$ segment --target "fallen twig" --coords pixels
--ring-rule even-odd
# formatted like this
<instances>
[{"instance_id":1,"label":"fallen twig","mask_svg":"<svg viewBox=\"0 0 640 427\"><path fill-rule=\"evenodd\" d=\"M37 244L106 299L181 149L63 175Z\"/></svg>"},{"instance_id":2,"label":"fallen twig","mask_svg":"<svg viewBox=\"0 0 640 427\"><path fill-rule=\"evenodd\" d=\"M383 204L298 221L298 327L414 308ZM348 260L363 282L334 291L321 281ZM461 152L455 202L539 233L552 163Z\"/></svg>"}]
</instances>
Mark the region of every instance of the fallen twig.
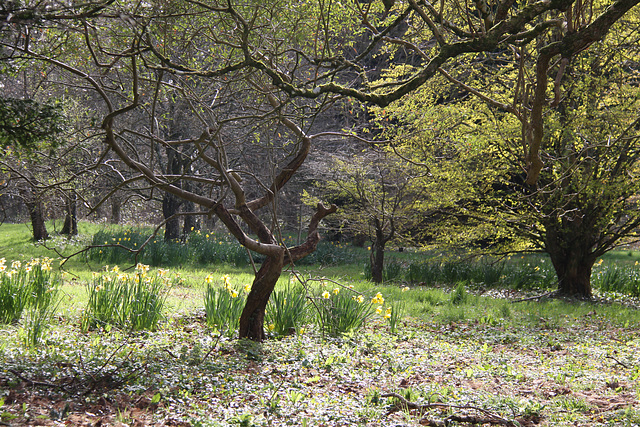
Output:
<instances>
[{"instance_id":1,"label":"fallen twig","mask_svg":"<svg viewBox=\"0 0 640 427\"><path fill-rule=\"evenodd\" d=\"M502 425L512 427L519 426L516 422L504 418L485 409L469 405L456 405L440 403L419 404L408 400L395 392L381 394L382 398L391 397L399 401L389 414L401 409L406 409L417 410L421 412L426 412L431 409L444 409L475 410L483 415L457 414L450 415L441 420L426 418L422 419L420 424L437 427L450 425L451 422L460 422L474 424L485 424Z\"/></svg>"},{"instance_id":2,"label":"fallen twig","mask_svg":"<svg viewBox=\"0 0 640 427\"><path fill-rule=\"evenodd\" d=\"M64 386L59 384L33 380L25 377L23 376L18 372L12 369L7 369L7 371L11 373L19 379L28 383L32 385L39 386L55 388L63 389L64 391Z\"/></svg>"},{"instance_id":3,"label":"fallen twig","mask_svg":"<svg viewBox=\"0 0 640 427\"><path fill-rule=\"evenodd\" d=\"M556 294L558 292L554 290L540 295L514 300L510 301L513 303L524 302L526 301L537 300L550 297Z\"/></svg>"},{"instance_id":4,"label":"fallen twig","mask_svg":"<svg viewBox=\"0 0 640 427\"><path fill-rule=\"evenodd\" d=\"M631 367L615 358L615 357L609 355L605 357L613 360L618 364L622 366L626 369L630 369Z\"/></svg>"}]
</instances>

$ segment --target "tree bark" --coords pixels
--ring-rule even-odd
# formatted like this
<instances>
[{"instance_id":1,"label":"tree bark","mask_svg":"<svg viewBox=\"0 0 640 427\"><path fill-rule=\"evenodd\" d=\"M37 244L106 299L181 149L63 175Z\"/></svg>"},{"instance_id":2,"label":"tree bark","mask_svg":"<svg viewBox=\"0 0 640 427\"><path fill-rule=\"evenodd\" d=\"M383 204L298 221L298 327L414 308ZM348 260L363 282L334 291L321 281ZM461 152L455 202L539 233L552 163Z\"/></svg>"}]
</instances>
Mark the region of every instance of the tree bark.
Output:
<instances>
[{"instance_id":1,"label":"tree bark","mask_svg":"<svg viewBox=\"0 0 640 427\"><path fill-rule=\"evenodd\" d=\"M372 252L370 257L372 280L375 283L383 283L384 259L384 253L387 242L395 236L395 230L394 223L391 221L391 230L388 236L384 236L384 223L378 218L374 218L375 238L372 243Z\"/></svg>"},{"instance_id":2,"label":"tree bark","mask_svg":"<svg viewBox=\"0 0 640 427\"><path fill-rule=\"evenodd\" d=\"M181 237L180 228L180 221L178 216L176 215L179 211L182 201L179 197L169 192L165 192L163 196L163 201L162 205L165 222L164 242L175 241ZM167 172L176 175L181 173L182 168L181 157L181 153L177 151L172 147L168 147L166 151L167 155ZM177 187L182 188L180 181L173 183Z\"/></svg>"},{"instance_id":3,"label":"tree bark","mask_svg":"<svg viewBox=\"0 0 640 427\"><path fill-rule=\"evenodd\" d=\"M122 207L122 202L120 198L116 196L112 196L111 199L111 216L110 220L111 224L118 224L120 223L122 219L122 215L121 211Z\"/></svg>"},{"instance_id":4,"label":"tree bark","mask_svg":"<svg viewBox=\"0 0 640 427\"><path fill-rule=\"evenodd\" d=\"M239 332L239 338L247 338L256 341L262 341L265 339L264 326L264 318L267 304L284 267L284 249L276 256L268 257L257 272L240 319Z\"/></svg>"},{"instance_id":5,"label":"tree bark","mask_svg":"<svg viewBox=\"0 0 640 427\"><path fill-rule=\"evenodd\" d=\"M593 245L589 238L584 234L576 238L572 238L576 235L565 228L559 231L551 229L547 229L546 250L554 266L558 280L558 295L567 296L582 299L592 299L592 290L590 281L592 269L596 258L592 251Z\"/></svg>"},{"instance_id":6,"label":"tree bark","mask_svg":"<svg viewBox=\"0 0 640 427\"><path fill-rule=\"evenodd\" d=\"M384 260L385 240L383 234L383 230L381 229L379 221L376 220L376 237L372 245L372 251L370 257L372 281L375 283L383 283L383 278Z\"/></svg>"},{"instance_id":7,"label":"tree bark","mask_svg":"<svg viewBox=\"0 0 640 427\"><path fill-rule=\"evenodd\" d=\"M73 190L66 194L65 209L66 213L65 217L65 221L62 229L60 234L65 234L70 236L78 234L77 217L77 194Z\"/></svg>"},{"instance_id":8,"label":"tree bark","mask_svg":"<svg viewBox=\"0 0 640 427\"><path fill-rule=\"evenodd\" d=\"M23 192L23 199L29 212L33 231L33 237L35 241L46 240L49 236L46 227L44 216L42 203L37 194L33 191L27 191L29 190Z\"/></svg>"},{"instance_id":9,"label":"tree bark","mask_svg":"<svg viewBox=\"0 0 640 427\"><path fill-rule=\"evenodd\" d=\"M163 197L162 207L163 215L165 219L165 227L164 240L165 242L174 241L181 237L179 217L174 215L178 213L181 202L182 201L172 194L167 192L166 191Z\"/></svg>"},{"instance_id":10,"label":"tree bark","mask_svg":"<svg viewBox=\"0 0 640 427\"><path fill-rule=\"evenodd\" d=\"M198 229L199 229L198 224L194 215L187 215L184 217L183 232L183 239L187 240L186 239L190 233ZM194 202L186 201L184 207L185 205L185 211L190 212L195 212L195 207Z\"/></svg>"}]
</instances>

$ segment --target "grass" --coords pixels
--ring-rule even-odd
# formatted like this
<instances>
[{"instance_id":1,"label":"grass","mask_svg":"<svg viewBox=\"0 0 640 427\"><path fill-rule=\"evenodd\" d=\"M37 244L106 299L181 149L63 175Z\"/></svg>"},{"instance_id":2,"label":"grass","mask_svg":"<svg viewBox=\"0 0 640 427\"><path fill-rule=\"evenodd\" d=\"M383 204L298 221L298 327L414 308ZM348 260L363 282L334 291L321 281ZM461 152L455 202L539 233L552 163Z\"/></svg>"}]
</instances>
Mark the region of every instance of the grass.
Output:
<instances>
[{"instance_id":1,"label":"grass","mask_svg":"<svg viewBox=\"0 0 640 427\"><path fill-rule=\"evenodd\" d=\"M594 303L553 300L511 302L504 297L525 295L533 287L506 283L525 283L547 267L540 257L524 257L499 268L485 262L466 268L440 262L436 274L457 281L411 284L399 279L374 286L365 280L359 254L351 264L327 266L300 265L297 281L286 273L278 284L268 310L266 325L275 338L261 344L239 341L221 329L211 313L220 310L220 295L231 301L241 297L252 280L252 270L222 263L205 267L197 265L168 271L173 281L155 326L140 332L131 327L80 328L97 283L90 268L79 262L77 270L63 275L59 304L46 320L27 310L18 323L0 326L0 422L19 425L36 423L95 424L100 419L103 425L131 424L238 425L417 425L442 420L452 412L434 409L424 413L408 410L387 394L395 393L418 404L435 403L478 406L506 418L533 425L631 426L640 423L640 339L640 311L615 303ZM634 266L636 255L606 258L593 272L613 284ZM323 318L344 321L337 308L351 314L357 306L372 309L357 330L351 324L334 333L317 320L319 310L327 309ZM0 240L15 243L6 253L30 259L43 248L3 237L0 226ZM413 260L404 252L395 262L405 275ZM208 291L213 311L205 306ZM362 304L353 298L362 294ZM473 410L449 409L455 413Z\"/></svg>"}]
</instances>

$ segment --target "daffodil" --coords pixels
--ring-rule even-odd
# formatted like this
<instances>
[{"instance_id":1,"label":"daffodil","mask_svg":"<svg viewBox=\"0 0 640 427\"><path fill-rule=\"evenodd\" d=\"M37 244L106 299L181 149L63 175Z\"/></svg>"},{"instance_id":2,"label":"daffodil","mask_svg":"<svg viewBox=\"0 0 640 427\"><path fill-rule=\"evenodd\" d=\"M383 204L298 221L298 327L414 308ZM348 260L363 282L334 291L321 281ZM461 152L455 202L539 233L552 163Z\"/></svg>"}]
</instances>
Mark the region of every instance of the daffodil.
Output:
<instances>
[{"instance_id":1,"label":"daffodil","mask_svg":"<svg viewBox=\"0 0 640 427\"><path fill-rule=\"evenodd\" d=\"M383 310L383 307L382 306L378 306L376 309L376 314L381 314Z\"/></svg>"},{"instance_id":2,"label":"daffodil","mask_svg":"<svg viewBox=\"0 0 640 427\"><path fill-rule=\"evenodd\" d=\"M250 284L246 284L243 288L244 292L249 293L251 290L251 286Z\"/></svg>"},{"instance_id":3,"label":"daffodil","mask_svg":"<svg viewBox=\"0 0 640 427\"><path fill-rule=\"evenodd\" d=\"M329 299L331 295L330 294L328 291L324 291L322 294L322 298L327 299Z\"/></svg>"},{"instance_id":4,"label":"daffodil","mask_svg":"<svg viewBox=\"0 0 640 427\"><path fill-rule=\"evenodd\" d=\"M360 303L362 303L364 301L364 297L361 295L357 295L359 296L353 296L352 299L357 302Z\"/></svg>"},{"instance_id":5,"label":"daffodil","mask_svg":"<svg viewBox=\"0 0 640 427\"><path fill-rule=\"evenodd\" d=\"M371 299L372 304L380 304L380 305L384 304L384 300L385 301L381 293L379 292L378 292L375 297Z\"/></svg>"},{"instance_id":6,"label":"daffodil","mask_svg":"<svg viewBox=\"0 0 640 427\"><path fill-rule=\"evenodd\" d=\"M337 295L340 291L340 289L338 288L334 288L333 291L333 293Z\"/></svg>"},{"instance_id":7,"label":"daffodil","mask_svg":"<svg viewBox=\"0 0 640 427\"><path fill-rule=\"evenodd\" d=\"M223 282L225 289L230 289L231 285L230 280L230 276L228 275L223 275L221 279Z\"/></svg>"}]
</instances>

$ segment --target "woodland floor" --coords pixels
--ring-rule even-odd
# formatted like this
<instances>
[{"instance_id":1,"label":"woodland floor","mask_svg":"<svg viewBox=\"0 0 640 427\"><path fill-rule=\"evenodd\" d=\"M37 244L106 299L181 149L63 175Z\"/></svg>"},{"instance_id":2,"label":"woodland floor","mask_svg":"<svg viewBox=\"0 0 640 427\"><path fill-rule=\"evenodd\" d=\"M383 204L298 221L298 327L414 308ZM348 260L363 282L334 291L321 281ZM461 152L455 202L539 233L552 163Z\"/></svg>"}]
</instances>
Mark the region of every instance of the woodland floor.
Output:
<instances>
[{"instance_id":1,"label":"woodland floor","mask_svg":"<svg viewBox=\"0 0 640 427\"><path fill-rule=\"evenodd\" d=\"M425 319L408 319L394 335L383 324L376 322L360 333L335 339L322 337L312 330L297 335L258 344L220 337L207 330L201 315L176 316L158 332L131 334L114 331L101 331L84 334L64 319L50 331L46 344L34 350L14 345L8 331L0 331L0 425L85 426L215 426L219 425L372 426L444 425L446 420L476 420L499 425L582 426L640 426L640 330L637 324L614 328L596 309L584 317L550 321L533 313L527 327L504 326L500 318L434 324ZM456 422L447 425L469 425Z\"/></svg>"}]
</instances>

